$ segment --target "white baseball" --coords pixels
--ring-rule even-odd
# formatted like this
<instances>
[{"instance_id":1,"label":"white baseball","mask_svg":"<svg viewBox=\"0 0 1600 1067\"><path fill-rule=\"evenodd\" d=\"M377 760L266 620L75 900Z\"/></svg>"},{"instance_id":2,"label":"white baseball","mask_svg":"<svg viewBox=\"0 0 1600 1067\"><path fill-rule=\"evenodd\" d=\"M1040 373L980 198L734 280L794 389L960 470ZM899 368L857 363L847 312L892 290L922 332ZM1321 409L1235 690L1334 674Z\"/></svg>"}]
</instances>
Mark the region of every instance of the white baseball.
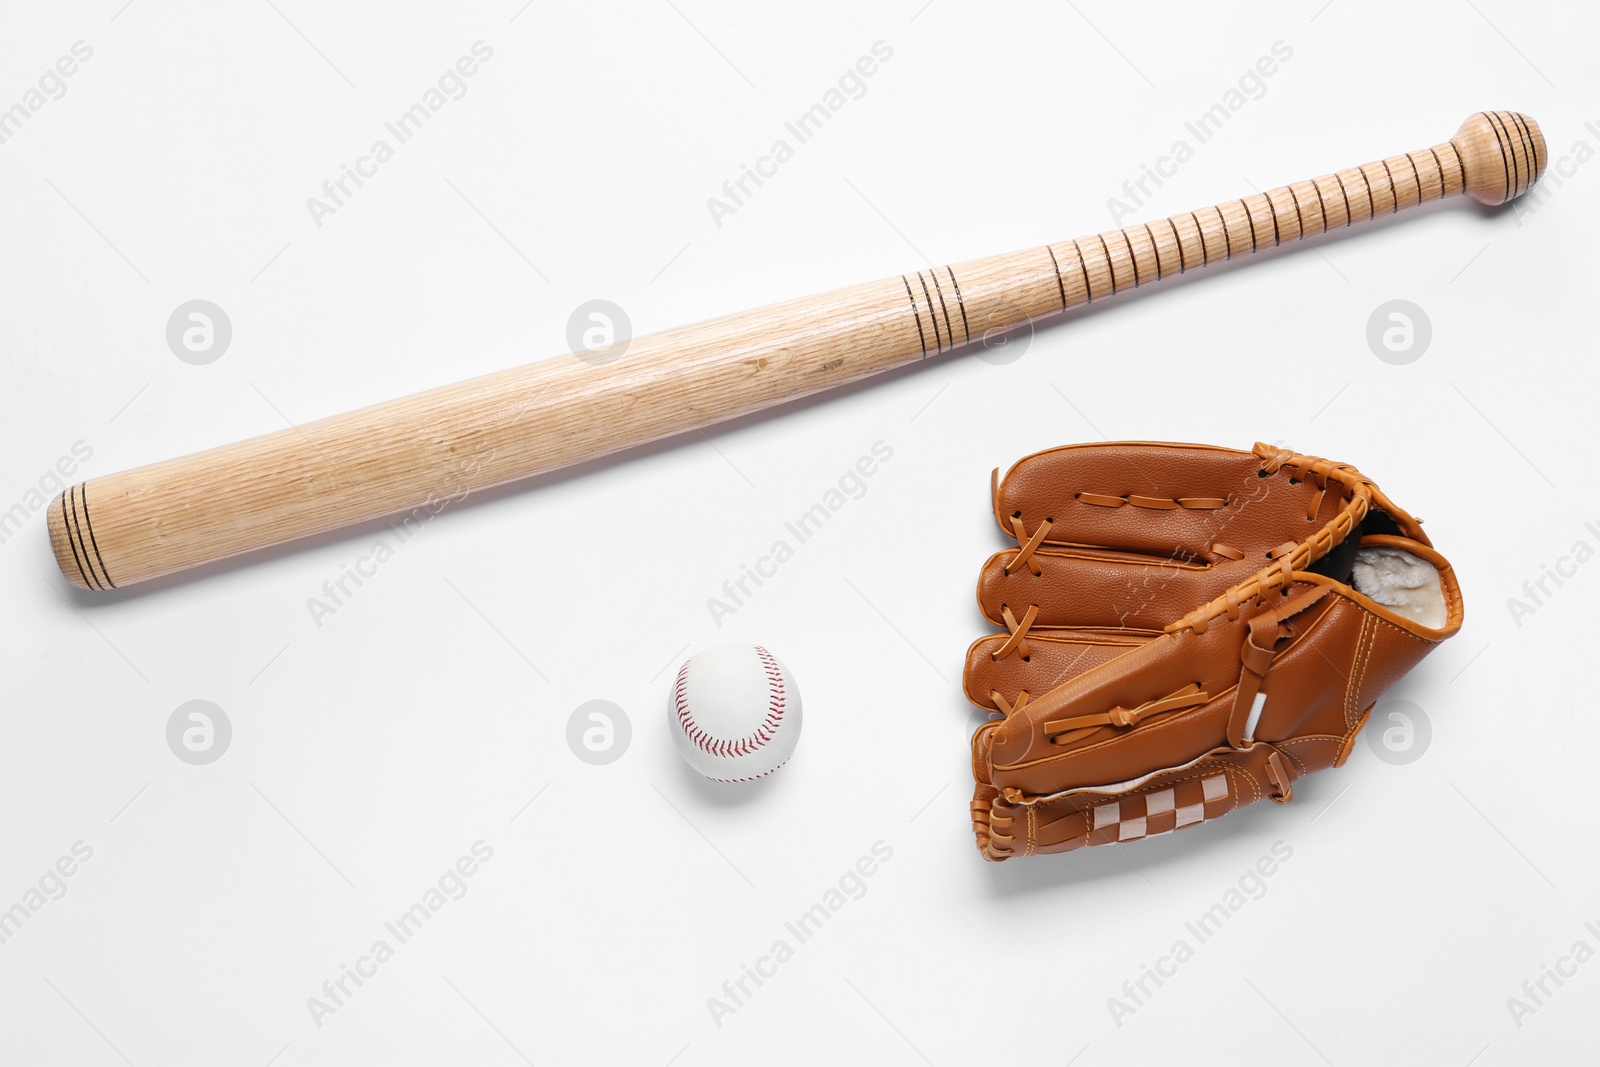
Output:
<instances>
[{"instance_id":1,"label":"white baseball","mask_svg":"<svg viewBox=\"0 0 1600 1067\"><path fill-rule=\"evenodd\" d=\"M679 670L669 706L672 734L682 756L693 769L716 782L747 782L773 773L789 759L797 745L801 726L801 697L788 670L760 645L730 645L709 649L692 656Z\"/></svg>"}]
</instances>

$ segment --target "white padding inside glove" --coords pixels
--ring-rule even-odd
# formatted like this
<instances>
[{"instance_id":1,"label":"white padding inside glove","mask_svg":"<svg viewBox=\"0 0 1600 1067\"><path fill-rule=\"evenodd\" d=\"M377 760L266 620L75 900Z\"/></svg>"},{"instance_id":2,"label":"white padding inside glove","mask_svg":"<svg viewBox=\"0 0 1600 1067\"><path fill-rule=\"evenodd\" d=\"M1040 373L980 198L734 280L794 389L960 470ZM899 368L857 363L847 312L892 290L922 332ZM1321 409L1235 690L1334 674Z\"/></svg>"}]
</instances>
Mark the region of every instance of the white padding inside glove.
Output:
<instances>
[{"instance_id":1,"label":"white padding inside glove","mask_svg":"<svg viewBox=\"0 0 1600 1067\"><path fill-rule=\"evenodd\" d=\"M1448 610L1438 570L1428 561L1401 548L1377 545L1360 547L1353 568L1352 583L1356 589L1381 605L1427 628L1436 629L1445 625Z\"/></svg>"}]
</instances>

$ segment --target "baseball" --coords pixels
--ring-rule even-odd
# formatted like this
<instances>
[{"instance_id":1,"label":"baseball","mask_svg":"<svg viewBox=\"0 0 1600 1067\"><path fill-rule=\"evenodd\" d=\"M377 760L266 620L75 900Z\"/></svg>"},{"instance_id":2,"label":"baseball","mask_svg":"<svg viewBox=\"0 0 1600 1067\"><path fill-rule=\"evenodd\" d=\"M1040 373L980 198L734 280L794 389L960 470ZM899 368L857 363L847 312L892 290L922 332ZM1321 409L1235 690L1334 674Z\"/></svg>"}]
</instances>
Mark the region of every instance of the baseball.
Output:
<instances>
[{"instance_id":1,"label":"baseball","mask_svg":"<svg viewBox=\"0 0 1600 1067\"><path fill-rule=\"evenodd\" d=\"M799 739L801 724L801 697L788 670L763 647L755 645L726 645L699 652L684 663L678 673L668 709L673 737L682 756L691 767L709 779L722 782L747 782L772 774L790 758Z\"/></svg>"}]
</instances>

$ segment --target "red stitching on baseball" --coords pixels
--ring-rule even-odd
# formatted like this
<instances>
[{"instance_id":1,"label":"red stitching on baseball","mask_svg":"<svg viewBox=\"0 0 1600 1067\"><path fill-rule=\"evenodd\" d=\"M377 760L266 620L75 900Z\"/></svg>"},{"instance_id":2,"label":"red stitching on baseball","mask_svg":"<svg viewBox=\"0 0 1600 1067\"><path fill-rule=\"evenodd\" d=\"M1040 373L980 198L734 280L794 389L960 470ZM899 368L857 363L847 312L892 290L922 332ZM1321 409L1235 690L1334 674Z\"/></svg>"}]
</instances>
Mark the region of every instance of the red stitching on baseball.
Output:
<instances>
[{"instance_id":1,"label":"red stitching on baseball","mask_svg":"<svg viewBox=\"0 0 1600 1067\"><path fill-rule=\"evenodd\" d=\"M787 758L777 766L771 769L752 776L740 778L719 778L707 775L710 780L725 783L741 783L754 781L769 776L779 769L787 763Z\"/></svg>"},{"instance_id":2,"label":"red stitching on baseball","mask_svg":"<svg viewBox=\"0 0 1600 1067\"><path fill-rule=\"evenodd\" d=\"M674 690L674 704L679 723L686 736L701 750L719 757L735 757L747 755L759 749L772 739L783 719L787 701L781 671L774 657L763 646L752 646L762 664L768 680L769 702L768 714L760 725L748 736L734 740L718 738L705 731L695 720L688 706L687 691L687 661L680 667ZM739 782L753 780L753 778L713 779L718 781ZM757 777L772 773L768 771Z\"/></svg>"}]
</instances>

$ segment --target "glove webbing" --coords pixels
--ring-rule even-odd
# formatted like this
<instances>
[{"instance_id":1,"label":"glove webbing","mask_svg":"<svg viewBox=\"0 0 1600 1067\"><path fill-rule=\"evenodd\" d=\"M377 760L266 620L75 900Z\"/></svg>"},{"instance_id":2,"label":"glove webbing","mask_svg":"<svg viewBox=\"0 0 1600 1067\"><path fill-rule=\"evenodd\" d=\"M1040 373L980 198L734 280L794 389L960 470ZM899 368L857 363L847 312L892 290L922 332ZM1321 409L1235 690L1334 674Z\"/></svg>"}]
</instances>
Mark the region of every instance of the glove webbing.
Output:
<instances>
[{"instance_id":1,"label":"glove webbing","mask_svg":"<svg viewBox=\"0 0 1600 1067\"><path fill-rule=\"evenodd\" d=\"M1325 526L1300 543L1283 545L1269 553L1276 563L1165 628L1168 633L1189 629L1203 635L1210 620L1222 616L1237 620L1240 606L1275 589L1286 590L1295 571L1305 570L1351 536L1366 515L1373 501L1374 488L1371 482L1354 467L1257 443L1253 450L1264 461L1259 475L1265 478L1288 466L1296 479L1316 485L1319 490L1308 508L1313 517L1330 487L1347 498L1340 511Z\"/></svg>"}]
</instances>

